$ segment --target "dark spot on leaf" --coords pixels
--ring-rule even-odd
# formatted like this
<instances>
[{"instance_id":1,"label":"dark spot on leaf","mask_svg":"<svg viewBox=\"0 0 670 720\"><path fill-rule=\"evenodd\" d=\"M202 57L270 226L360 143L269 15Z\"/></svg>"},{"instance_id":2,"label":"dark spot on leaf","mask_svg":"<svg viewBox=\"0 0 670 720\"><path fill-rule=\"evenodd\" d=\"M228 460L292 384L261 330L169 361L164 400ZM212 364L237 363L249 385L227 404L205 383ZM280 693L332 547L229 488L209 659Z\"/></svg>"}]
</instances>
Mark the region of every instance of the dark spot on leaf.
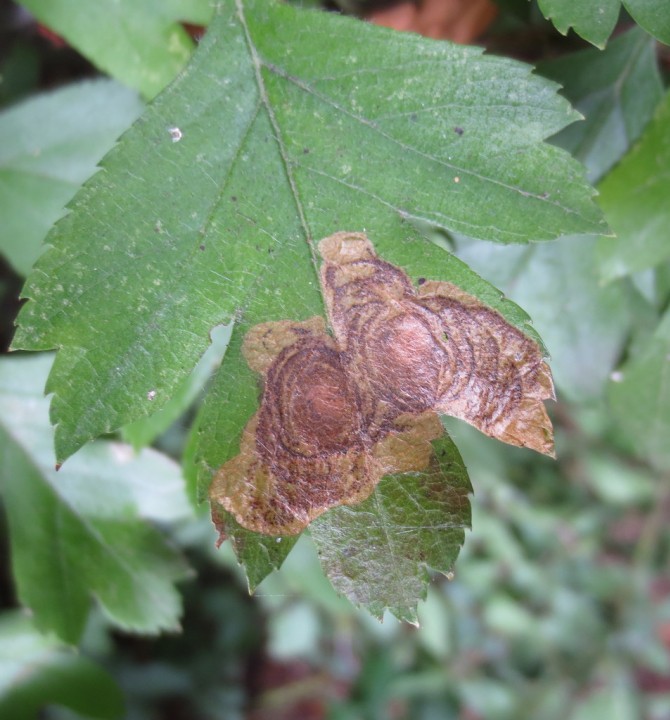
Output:
<instances>
[{"instance_id":1,"label":"dark spot on leaf","mask_svg":"<svg viewBox=\"0 0 670 720\"><path fill-rule=\"evenodd\" d=\"M426 280L426 278L425 277L422 277L418 278L418 285L422 285L425 284Z\"/></svg>"},{"instance_id":2,"label":"dark spot on leaf","mask_svg":"<svg viewBox=\"0 0 670 720\"><path fill-rule=\"evenodd\" d=\"M200 250L203 251L207 248L206 247L204 244L200 244L199 247Z\"/></svg>"},{"instance_id":3,"label":"dark spot on leaf","mask_svg":"<svg viewBox=\"0 0 670 720\"><path fill-rule=\"evenodd\" d=\"M418 119L418 117L416 113L412 113L410 116L410 120L415 123Z\"/></svg>"},{"instance_id":4,"label":"dark spot on leaf","mask_svg":"<svg viewBox=\"0 0 670 720\"><path fill-rule=\"evenodd\" d=\"M231 196L231 201L233 202L237 202L237 196Z\"/></svg>"},{"instance_id":5,"label":"dark spot on leaf","mask_svg":"<svg viewBox=\"0 0 670 720\"><path fill-rule=\"evenodd\" d=\"M454 131L457 135L462 136L464 133L464 129L460 127L456 126L455 128L454 126Z\"/></svg>"},{"instance_id":6,"label":"dark spot on leaf","mask_svg":"<svg viewBox=\"0 0 670 720\"><path fill-rule=\"evenodd\" d=\"M305 155L310 153L310 149L306 147L304 148L303 149L303 154L305 154Z\"/></svg>"}]
</instances>

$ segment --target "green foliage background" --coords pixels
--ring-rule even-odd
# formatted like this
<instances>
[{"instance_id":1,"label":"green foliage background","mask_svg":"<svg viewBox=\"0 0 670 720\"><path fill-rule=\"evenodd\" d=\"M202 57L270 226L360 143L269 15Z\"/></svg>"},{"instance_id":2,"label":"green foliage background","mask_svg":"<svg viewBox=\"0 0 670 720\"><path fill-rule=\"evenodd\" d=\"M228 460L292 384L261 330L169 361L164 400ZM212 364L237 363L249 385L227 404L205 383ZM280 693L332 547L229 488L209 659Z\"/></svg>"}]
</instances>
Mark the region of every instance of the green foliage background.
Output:
<instances>
[{"instance_id":1,"label":"green foliage background","mask_svg":"<svg viewBox=\"0 0 670 720\"><path fill-rule=\"evenodd\" d=\"M53 356L16 354L0 358L0 495L3 507L0 636L0 717L108 718L452 718L666 718L670 712L670 310L670 175L670 98L665 70L670 14L666 5L611 2L605 15L572 0L500 4L503 11L488 40L514 57L514 38L529 33L547 40L535 74L517 61L267 3L224 3L188 69L162 94L195 47L179 20L205 24L213 17L210 3L100 3L83 13L72 0L26 0L24 6L112 79L93 78L40 93L37 78L49 55L3 17L8 49L1 56L0 173L3 333L9 339L21 277L28 275L49 226L63 215L29 279L15 347L59 351L43 398ZM336 510L298 542L233 535L241 569L229 543L217 551L205 508L197 502L211 470L236 451L236 437L257 402L257 386L237 352L244 329L257 321L322 313L309 242L351 223L370 232L380 254L418 276L454 281L486 300L547 346L558 390L556 462L504 447L448 419L451 487L464 492L473 483L472 524L451 580L438 579L415 609L435 568L447 573L462 541L467 513L452 517L454 536L431 534L420 486L385 479L374 502L401 508L411 490L417 513L361 530L361 518L376 517L371 507ZM353 545L361 549L355 589L329 571ZM372 620L387 607L421 627ZM571 27L599 49L554 34L543 13L564 33ZM369 609L357 610L324 578L324 568L337 588ZM323 52L330 37L338 37L337 51ZM585 177L601 192L596 207Z\"/></svg>"}]
</instances>

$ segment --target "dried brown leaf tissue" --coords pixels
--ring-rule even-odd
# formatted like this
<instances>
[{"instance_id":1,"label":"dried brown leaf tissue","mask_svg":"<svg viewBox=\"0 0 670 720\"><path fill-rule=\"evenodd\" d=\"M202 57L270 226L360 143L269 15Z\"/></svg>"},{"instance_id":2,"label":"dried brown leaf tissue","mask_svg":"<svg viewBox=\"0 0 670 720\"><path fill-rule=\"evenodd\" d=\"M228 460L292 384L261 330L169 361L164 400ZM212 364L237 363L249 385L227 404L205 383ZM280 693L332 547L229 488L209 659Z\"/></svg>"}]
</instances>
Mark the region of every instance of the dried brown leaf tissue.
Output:
<instances>
[{"instance_id":1,"label":"dried brown leaf tissue","mask_svg":"<svg viewBox=\"0 0 670 720\"><path fill-rule=\"evenodd\" d=\"M553 434L543 401L554 398L552 376L538 344L504 319L501 314L448 282L428 281L415 288L404 271L380 259L364 233L339 232L319 242L323 262L320 277L332 336L320 316L301 322L267 322L249 329L242 348L249 366L263 377L261 406L243 431L239 454L217 470L210 492L215 520L220 526L221 509L231 513L243 527L268 535L296 535L331 506L363 502L385 474L425 471L432 457L431 441L444 433L437 413L459 417L488 435L514 445L553 455Z\"/></svg>"}]
</instances>

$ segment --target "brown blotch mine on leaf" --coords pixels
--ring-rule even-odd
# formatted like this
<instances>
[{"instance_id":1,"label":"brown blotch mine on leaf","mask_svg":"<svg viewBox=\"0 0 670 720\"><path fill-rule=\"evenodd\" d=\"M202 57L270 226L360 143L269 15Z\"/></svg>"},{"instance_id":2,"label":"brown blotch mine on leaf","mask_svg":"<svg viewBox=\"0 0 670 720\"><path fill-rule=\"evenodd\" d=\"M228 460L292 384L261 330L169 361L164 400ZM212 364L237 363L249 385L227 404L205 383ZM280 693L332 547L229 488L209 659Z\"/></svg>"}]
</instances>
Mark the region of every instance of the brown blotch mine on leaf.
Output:
<instances>
[{"instance_id":1,"label":"brown blotch mine on leaf","mask_svg":"<svg viewBox=\"0 0 670 720\"><path fill-rule=\"evenodd\" d=\"M215 522L222 531L221 509L231 513L242 526L267 535L297 535L314 519L335 505L358 503L366 499L385 474L425 471L432 459L432 441L444 433L437 413L452 415L507 443L553 455L553 433L543 400L555 398L551 374L538 345L495 311L450 283L426 280L416 289L404 271L378 258L370 241L361 233L339 232L321 241L321 283L333 336L329 335L322 317L300 322L269 322L253 327L244 338L243 353L250 367L263 376L263 392L259 409L244 429L239 455L225 463L216 474L210 492Z\"/></svg>"}]
</instances>

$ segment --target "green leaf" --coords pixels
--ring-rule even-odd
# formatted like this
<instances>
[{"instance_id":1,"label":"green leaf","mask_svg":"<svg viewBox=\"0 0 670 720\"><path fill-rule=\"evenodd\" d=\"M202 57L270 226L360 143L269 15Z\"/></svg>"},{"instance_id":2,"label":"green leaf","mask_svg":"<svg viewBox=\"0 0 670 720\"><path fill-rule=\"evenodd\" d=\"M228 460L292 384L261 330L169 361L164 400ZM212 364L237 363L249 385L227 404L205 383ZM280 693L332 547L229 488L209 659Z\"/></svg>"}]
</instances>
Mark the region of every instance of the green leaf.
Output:
<instances>
[{"instance_id":1,"label":"green leaf","mask_svg":"<svg viewBox=\"0 0 670 720\"><path fill-rule=\"evenodd\" d=\"M604 51L590 49L571 54L539 65L537 71L562 85L564 94L584 116L584 122L573 123L551 140L582 161L587 166L590 182L596 182L622 157L633 142L637 140L652 117L663 94L663 88L656 57L656 43L639 28L635 28L612 41Z\"/></svg>"},{"instance_id":2,"label":"green leaf","mask_svg":"<svg viewBox=\"0 0 670 720\"><path fill-rule=\"evenodd\" d=\"M24 306L14 346L27 349L61 348L49 381L58 460L62 461L90 439L161 408L207 348L209 330L240 312L246 324L275 319L300 320L323 312L312 242L341 229L366 230L382 257L418 276L449 280L449 259L436 247L422 241L405 219L422 218L450 229L505 243L547 239L569 232L602 232L605 227L578 164L564 152L540 141L577 117L549 82L531 74L526 65L481 54L479 50L393 32L350 19L260 1L237 5L224 3L187 71L160 96L103 162L103 169L86 184L48 240L55 247L41 258L23 293L32 300ZM246 373L247 388L229 388L234 404L255 401L255 379ZM322 53L324 38L339 38L331 52ZM233 362L240 343L232 340L227 364Z\"/></svg>"},{"instance_id":3,"label":"green leaf","mask_svg":"<svg viewBox=\"0 0 670 720\"><path fill-rule=\"evenodd\" d=\"M620 8L620 0L601 0L596 4L596 0L538 0L539 7L546 18L551 20L558 31L566 35L571 27L576 33L598 47L602 49L613 31L618 19Z\"/></svg>"},{"instance_id":4,"label":"green leaf","mask_svg":"<svg viewBox=\"0 0 670 720\"><path fill-rule=\"evenodd\" d=\"M604 47L606 42L617 24L622 0L538 0L538 4L544 16L551 20L560 33L565 35L571 27L583 38L600 48ZM637 23L649 33L663 42L670 44L670 7L665 0L623 0L623 5Z\"/></svg>"},{"instance_id":5,"label":"green leaf","mask_svg":"<svg viewBox=\"0 0 670 720\"><path fill-rule=\"evenodd\" d=\"M425 598L430 577L429 568L445 574L450 572L464 539L464 528L470 527L470 504L467 496L472 490L464 464L453 442L446 437L433 443L436 459L433 467L423 473L404 474L385 477L366 501L354 506L340 506L329 511L310 525L310 533L316 545L324 570L337 590L357 605L364 606L380 620L386 609L390 609L397 618L417 623L416 608L418 601Z\"/></svg>"},{"instance_id":6,"label":"green leaf","mask_svg":"<svg viewBox=\"0 0 670 720\"><path fill-rule=\"evenodd\" d=\"M300 536L276 537L271 537L252 532L239 525L232 516L227 514L225 520L226 530L239 562L244 568L247 579L249 591L253 592L264 578L274 570L279 569Z\"/></svg>"},{"instance_id":7,"label":"green leaf","mask_svg":"<svg viewBox=\"0 0 670 720\"><path fill-rule=\"evenodd\" d=\"M631 322L631 289L624 283L604 287L599 284L599 269L596 260L596 237L564 237L559 242L520 248L502 248L464 238L456 240L458 255L527 310L548 347L555 383L564 396L574 402L591 400L601 395L627 339ZM591 178L596 179L608 170L640 135L652 116L662 92L653 42L637 28L613 41L605 51L586 50L540 65L539 71L564 85L564 93L585 116L584 122L573 124L552 139L586 164ZM600 243L606 245L613 240L603 238Z\"/></svg>"},{"instance_id":8,"label":"green leaf","mask_svg":"<svg viewBox=\"0 0 670 720\"><path fill-rule=\"evenodd\" d=\"M177 628L181 601L173 583L188 574L183 561L144 519L168 521L191 516L191 510L186 499L178 466L161 454L148 450L135 458L129 446L101 441L90 446L59 473L55 472L46 401L41 392L51 360L49 356L3 359L0 366L0 485L8 517L13 569L20 601L33 611L37 628L51 630L68 642L77 642L86 621L91 601L94 596L110 620L118 627L148 633Z\"/></svg>"},{"instance_id":9,"label":"green leaf","mask_svg":"<svg viewBox=\"0 0 670 720\"><path fill-rule=\"evenodd\" d=\"M50 227L63 213L63 209L84 180L94 172L97 163L121 133L139 116L143 106L135 93L112 81L99 80L85 82L29 99L0 114L0 214L4 220L0 238L0 250L20 274L27 275L40 251L41 243Z\"/></svg>"},{"instance_id":10,"label":"green leaf","mask_svg":"<svg viewBox=\"0 0 670 720\"><path fill-rule=\"evenodd\" d=\"M668 311L644 348L618 371L614 374L608 390L608 396L614 417L630 438L636 453L660 470L666 471L670 469L670 380L670 311Z\"/></svg>"},{"instance_id":11,"label":"green leaf","mask_svg":"<svg viewBox=\"0 0 670 720\"><path fill-rule=\"evenodd\" d=\"M122 716L124 711L123 697L119 688L108 673L88 659L52 636L42 634L37 631L29 618L16 612L5 612L0 617L0 716L14 720L32 720L43 715L39 713L48 705L61 705L87 717L113 720Z\"/></svg>"},{"instance_id":12,"label":"green leaf","mask_svg":"<svg viewBox=\"0 0 670 720\"><path fill-rule=\"evenodd\" d=\"M568 716L568 720L636 720L644 714L642 709L644 702L641 697L633 674L624 664L620 666L614 665L605 667L598 675L591 691L578 698Z\"/></svg>"},{"instance_id":13,"label":"green leaf","mask_svg":"<svg viewBox=\"0 0 670 720\"><path fill-rule=\"evenodd\" d=\"M615 169L600 184L600 203L617 236L613 239L607 238L600 241L598 248L602 278L609 280L655 266L670 257L670 244L668 234L670 223L670 174L667 169L670 164L670 91L660 104L654 118L645 131L640 141Z\"/></svg>"},{"instance_id":14,"label":"green leaf","mask_svg":"<svg viewBox=\"0 0 670 720\"><path fill-rule=\"evenodd\" d=\"M173 396L158 412L138 420L122 428L122 437L132 445L135 450L148 446L185 412L196 399L210 376L219 366L226 351L232 330L232 325L216 327L211 333L212 343L184 383L177 388Z\"/></svg>"},{"instance_id":15,"label":"green leaf","mask_svg":"<svg viewBox=\"0 0 670 720\"><path fill-rule=\"evenodd\" d=\"M211 0L98 0L93 3L82 3L77 0L20 0L22 4L42 23L59 34L101 70L140 92L147 98L153 97L165 87L184 66L193 49L193 42L178 21L187 21L197 24L208 24L212 11Z\"/></svg>"},{"instance_id":16,"label":"green leaf","mask_svg":"<svg viewBox=\"0 0 670 720\"><path fill-rule=\"evenodd\" d=\"M623 0L626 9L637 23L649 33L665 44L670 45L670 6L663 0Z\"/></svg>"}]
</instances>

